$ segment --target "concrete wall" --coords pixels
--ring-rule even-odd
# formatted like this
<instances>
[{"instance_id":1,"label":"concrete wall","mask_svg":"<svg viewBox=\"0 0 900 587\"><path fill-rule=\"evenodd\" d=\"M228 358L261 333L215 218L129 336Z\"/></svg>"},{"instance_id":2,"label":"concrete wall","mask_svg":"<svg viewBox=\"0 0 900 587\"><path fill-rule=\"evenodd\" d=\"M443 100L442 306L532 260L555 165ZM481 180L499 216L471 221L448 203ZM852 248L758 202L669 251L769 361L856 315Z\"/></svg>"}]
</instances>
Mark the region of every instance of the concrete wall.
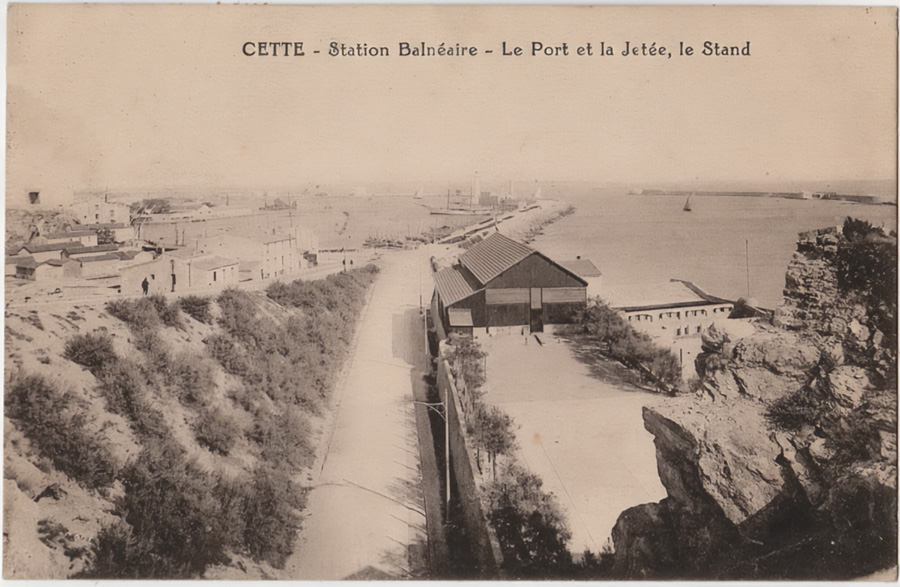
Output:
<instances>
[{"instance_id":1,"label":"concrete wall","mask_svg":"<svg viewBox=\"0 0 900 587\"><path fill-rule=\"evenodd\" d=\"M437 381L438 389L442 400L447 406L447 416L449 423L449 442L452 466L456 481L458 495L454 496L454 500L461 510L467 536L469 537L471 550L476 559L481 578L494 578L499 576L503 558L499 543L493 530L488 523L485 509L480 497L481 493L480 480L474 455L467 441L466 426L458 392L446 360L439 358Z\"/></svg>"}]
</instances>

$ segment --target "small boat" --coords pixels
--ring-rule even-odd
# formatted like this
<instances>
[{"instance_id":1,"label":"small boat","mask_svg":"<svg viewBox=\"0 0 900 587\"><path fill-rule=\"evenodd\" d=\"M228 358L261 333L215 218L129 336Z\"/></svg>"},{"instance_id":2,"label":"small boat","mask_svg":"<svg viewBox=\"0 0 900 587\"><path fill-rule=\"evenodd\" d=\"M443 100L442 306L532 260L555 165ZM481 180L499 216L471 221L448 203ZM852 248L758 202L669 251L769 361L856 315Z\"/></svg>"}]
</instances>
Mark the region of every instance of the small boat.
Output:
<instances>
[{"instance_id":1,"label":"small boat","mask_svg":"<svg viewBox=\"0 0 900 587\"><path fill-rule=\"evenodd\" d=\"M690 201L694 193L692 192L687 198L684 205L683 210L683 211L687 212L691 212L692 210Z\"/></svg>"}]
</instances>

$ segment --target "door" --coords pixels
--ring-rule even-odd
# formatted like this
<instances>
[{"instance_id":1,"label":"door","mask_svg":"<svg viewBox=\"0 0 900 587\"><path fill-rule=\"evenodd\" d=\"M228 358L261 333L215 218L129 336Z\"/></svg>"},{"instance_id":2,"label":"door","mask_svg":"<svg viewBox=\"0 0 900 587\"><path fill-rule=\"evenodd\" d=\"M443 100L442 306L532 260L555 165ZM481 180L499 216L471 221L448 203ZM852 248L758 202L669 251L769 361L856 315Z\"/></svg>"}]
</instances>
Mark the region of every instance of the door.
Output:
<instances>
[{"instance_id":1,"label":"door","mask_svg":"<svg viewBox=\"0 0 900 587\"><path fill-rule=\"evenodd\" d=\"M543 325L542 292L541 288L531 288L530 305L530 328L531 332L543 332Z\"/></svg>"}]
</instances>

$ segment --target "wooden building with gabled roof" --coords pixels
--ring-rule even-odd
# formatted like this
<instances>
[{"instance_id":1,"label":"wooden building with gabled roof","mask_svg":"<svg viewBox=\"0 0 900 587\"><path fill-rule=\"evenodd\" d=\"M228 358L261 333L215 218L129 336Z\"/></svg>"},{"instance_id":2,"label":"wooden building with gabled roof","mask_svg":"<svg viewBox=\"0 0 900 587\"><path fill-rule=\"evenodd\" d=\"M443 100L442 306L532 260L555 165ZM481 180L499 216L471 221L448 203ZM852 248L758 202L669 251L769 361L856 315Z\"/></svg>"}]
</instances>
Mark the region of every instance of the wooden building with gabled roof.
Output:
<instances>
[{"instance_id":1,"label":"wooden building with gabled roof","mask_svg":"<svg viewBox=\"0 0 900 587\"><path fill-rule=\"evenodd\" d=\"M432 303L433 316L439 317L444 334L453 331L472 332L482 329L527 327L530 332L542 332L545 325L565 323L569 321L574 311L584 306L587 296L585 279L539 252L499 233L494 233L459 256L458 263L434 273L435 291Z\"/></svg>"}]
</instances>

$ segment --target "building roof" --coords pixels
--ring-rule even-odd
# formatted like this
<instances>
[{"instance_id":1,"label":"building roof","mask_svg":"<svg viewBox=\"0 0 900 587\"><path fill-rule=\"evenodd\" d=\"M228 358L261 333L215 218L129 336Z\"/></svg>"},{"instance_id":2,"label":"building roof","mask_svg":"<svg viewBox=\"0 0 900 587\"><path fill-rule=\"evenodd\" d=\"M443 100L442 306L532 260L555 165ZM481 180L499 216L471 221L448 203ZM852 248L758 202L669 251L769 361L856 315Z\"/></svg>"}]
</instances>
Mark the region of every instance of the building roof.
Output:
<instances>
[{"instance_id":1,"label":"building roof","mask_svg":"<svg viewBox=\"0 0 900 587\"><path fill-rule=\"evenodd\" d=\"M246 238L265 244L287 240L294 238L290 236L282 234L271 234L265 235L251 235Z\"/></svg>"},{"instance_id":2,"label":"building roof","mask_svg":"<svg viewBox=\"0 0 900 587\"><path fill-rule=\"evenodd\" d=\"M31 257L21 257L20 260L16 264L16 268L36 268L39 264Z\"/></svg>"},{"instance_id":3,"label":"building roof","mask_svg":"<svg viewBox=\"0 0 900 587\"><path fill-rule=\"evenodd\" d=\"M192 263L192 266L202 270L213 270L238 264L238 261L218 256L213 255L211 256L198 259Z\"/></svg>"},{"instance_id":4,"label":"building roof","mask_svg":"<svg viewBox=\"0 0 900 587\"><path fill-rule=\"evenodd\" d=\"M5 264L10 265L17 264L28 259L33 260L33 257L25 255L26 256L6 256Z\"/></svg>"},{"instance_id":5,"label":"building roof","mask_svg":"<svg viewBox=\"0 0 900 587\"><path fill-rule=\"evenodd\" d=\"M69 259L65 260L59 259L50 259L41 264L43 265L50 265L56 267L60 267L67 263L76 263L80 264L87 260L75 259Z\"/></svg>"},{"instance_id":6,"label":"building roof","mask_svg":"<svg viewBox=\"0 0 900 587\"><path fill-rule=\"evenodd\" d=\"M620 285L614 288L606 288L600 296L612 308L627 311L649 310L697 306L720 303L731 303L727 300L710 296L692 284L678 280L672 280L668 282Z\"/></svg>"},{"instance_id":7,"label":"building roof","mask_svg":"<svg viewBox=\"0 0 900 587\"><path fill-rule=\"evenodd\" d=\"M92 230L113 229L122 229L127 227L124 223L98 223L96 224L91 224L90 227Z\"/></svg>"},{"instance_id":8,"label":"building roof","mask_svg":"<svg viewBox=\"0 0 900 587\"><path fill-rule=\"evenodd\" d=\"M597 277L601 276L602 274L592 261L585 259L576 259L574 260L557 261L557 263L568 271L577 275L582 278Z\"/></svg>"},{"instance_id":9,"label":"building roof","mask_svg":"<svg viewBox=\"0 0 900 587\"><path fill-rule=\"evenodd\" d=\"M473 246L467 251L460 255L460 263L474 275L481 284L485 284L536 251L497 232L493 232L489 237Z\"/></svg>"},{"instance_id":10,"label":"building roof","mask_svg":"<svg viewBox=\"0 0 900 587\"><path fill-rule=\"evenodd\" d=\"M82 255L87 254L113 252L118 250L117 246L113 244L105 244L105 245L70 247L63 249L71 255L74 254Z\"/></svg>"},{"instance_id":11,"label":"building roof","mask_svg":"<svg viewBox=\"0 0 900 587\"><path fill-rule=\"evenodd\" d=\"M80 242L76 241L67 241L69 242L35 245L37 244L27 244L19 248L19 251L25 250L32 254L42 252L60 251L67 249L85 248Z\"/></svg>"},{"instance_id":12,"label":"building roof","mask_svg":"<svg viewBox=\"0 0 900 587\"><path fill-rule=\"evenodd\" d=\"M109 254L98 255L86 257L80 257L78 260L84 263L98 262L103 261L119 261L123 259L116 253L107 253Z\"/></svg>"},{"instance_id":13,"label":"building roof","mask_svg":"<svg viewBox=\"0 0 900 587\"><path fill-rule=\"evenodd\" d=\"M441 300L445 306L451 305L475 293L480 287L473 277L467 275L466 269L458 265L454 265L434 273L435 287Z\"/></svg>"},{"instance_id":14,"label":"building roof","mask_svg":"<svg viewBox=\"0 0 900 587\"><path fill-rule=\"evenodd\" d=\"M97 233L93 230L78 230L80 231L57 232L48 233L42 236L47 239L74 238L85 236L92 236Z\"/></svg>"},{"instance_id":15,"label":"building roof","mask_svg":"<svg viewBox=\"0 0 900 587\"><path fill-rule=\"evenodd\" d=\"M450 308L448 311L449 325L452 327L471 327L474 325L471 312L471 309L465 308Z\"/></svg>"},{"instance_id":16,"label":"building roof","mask_svg":"<svg viewBox=\"0 0 900 587\"><path fill-rule=\"evenodd\" d=\"M120 260L132 260L138 255L146 251L131 250L126 251L118 251L114 254L116 254Z\"/></svg>"}]
</instances>

